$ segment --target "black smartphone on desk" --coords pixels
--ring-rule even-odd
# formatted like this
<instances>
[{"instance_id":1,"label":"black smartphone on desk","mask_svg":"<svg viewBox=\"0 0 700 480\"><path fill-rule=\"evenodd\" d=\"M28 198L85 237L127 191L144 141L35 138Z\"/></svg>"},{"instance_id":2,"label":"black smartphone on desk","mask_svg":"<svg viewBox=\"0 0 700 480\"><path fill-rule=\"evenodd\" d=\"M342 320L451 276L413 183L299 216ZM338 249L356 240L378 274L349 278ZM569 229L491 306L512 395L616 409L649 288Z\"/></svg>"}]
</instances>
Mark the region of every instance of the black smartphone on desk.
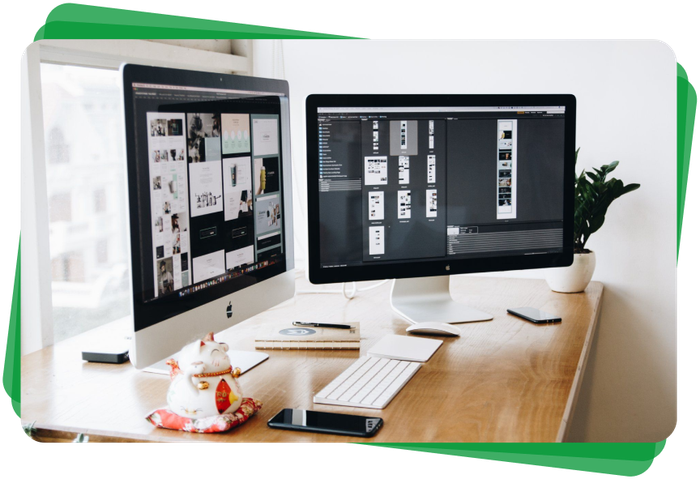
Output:
<instances>
[{"instance_id":1,"label":"black smartphone on desk","mask_svg":"<svg viewBox=\"0 0 700 480\"><path fill-rule=\"evenodd\" d=\"M548 323L556 323L561 322L561 318L555 315L549 314L540 310L530 307L520 307L522 308L507 309L507 312L511 314L532 322L537 324Z\"/></svg>"},{"instance_id":2,"label":"black smartphone on desk","mask_svg":"<svg viewBox=\"0 0 700 480\"><path fill-rule=\"evenodd\" d=\"M368 437L374 436L383 425L383 419L378 417L371 417L321 412L311 410L291 409L287 408L282 410L268 421L268 427L275 428L320 433Z\"/></svg>"}]
</instances>

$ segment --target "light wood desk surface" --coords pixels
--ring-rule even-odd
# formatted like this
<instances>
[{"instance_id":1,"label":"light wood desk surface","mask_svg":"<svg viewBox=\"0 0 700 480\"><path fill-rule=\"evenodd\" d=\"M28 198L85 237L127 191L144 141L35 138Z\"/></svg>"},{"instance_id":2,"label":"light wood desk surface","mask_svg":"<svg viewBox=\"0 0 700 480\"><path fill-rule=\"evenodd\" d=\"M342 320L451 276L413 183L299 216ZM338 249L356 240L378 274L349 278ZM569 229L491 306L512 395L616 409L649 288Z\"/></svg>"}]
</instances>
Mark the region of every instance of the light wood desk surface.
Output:
<instances>
[{"instance_id":1,"label":"light wood desk surface","mask_svg":"<svg viewBox=\"0 0 700 480\"><path fill-rule=\"evenodd\" d=\"M22 422L36 422L39 439L74 438L76 433L87 433L92 441L338 442L552 442L565 440L600 309L603 285L593 281L583 294L556 294L541 280L476 277L452 277L452 296L457 300L496 316L493 321L460 325L462 337L442 337L444 344L383 411L312 404L312 397L386 334L404 335L407 324L391 311L389 303L390 284L358 294L354 300L347 300L340 294L304 294L231 328L227 340L232 349L253 350L256 333L267 331L272 323L285 320L361 322L361 351L265 351L271 358L239 378L244 395L260 399L264 407L246 423L224 434L209 435L157 429L143 418L152 410L164 406L170 377L137 371L128 362L122 365L91 364L81 361L81 343L90 335L123 335L129 326L116 322L22 357ZM266 421L284 407L383 417L386 425L371 439L268 429ZM532 306L563 317L561 324L537 325L506 314L506 307ZM296 290L319 289L299 277Z\"/></svg>"}]
</instances>

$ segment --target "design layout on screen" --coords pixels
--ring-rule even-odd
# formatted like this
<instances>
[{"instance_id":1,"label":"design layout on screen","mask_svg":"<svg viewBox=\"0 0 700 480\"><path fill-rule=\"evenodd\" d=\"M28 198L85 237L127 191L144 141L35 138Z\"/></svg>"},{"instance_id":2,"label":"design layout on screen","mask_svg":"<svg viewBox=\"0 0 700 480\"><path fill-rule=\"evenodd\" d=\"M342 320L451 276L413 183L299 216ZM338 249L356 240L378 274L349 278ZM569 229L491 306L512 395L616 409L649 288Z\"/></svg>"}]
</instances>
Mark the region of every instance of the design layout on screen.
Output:
<instances>
[{"instance_id":1,"label":"design layout on screen","mask_svg":"<svg viewBox=\"0 0 700 480\"><path fill-rule=\"evenodd\" d=\"M467 259L563 252L564 215L563 210L565 146L565 108L561 106L479 106L429 107L352 105L348 106L318 107L316 114L319 147L319 178L318 201L321 268L340 268L387 263L404 263L408 260Z\"/></svg>"},{"instance_id":2,"label":"design layout on screen","mask_svg":"<svg viewBox=\"0 0 700 480\"><path fill-rule=\"evenodd\" d=\"M138 205L142 228L148 239L141 247L144 302L175 294L183 296L250 274L265 275L261 270L272 275L284 266L281 156L280 139L280 98L272 95L254 98L233 90L220 90L215 97L206 89L134 83L134 109L139 176L148 180L148 199L139 198Z\"/></svg>"}]
</instances>

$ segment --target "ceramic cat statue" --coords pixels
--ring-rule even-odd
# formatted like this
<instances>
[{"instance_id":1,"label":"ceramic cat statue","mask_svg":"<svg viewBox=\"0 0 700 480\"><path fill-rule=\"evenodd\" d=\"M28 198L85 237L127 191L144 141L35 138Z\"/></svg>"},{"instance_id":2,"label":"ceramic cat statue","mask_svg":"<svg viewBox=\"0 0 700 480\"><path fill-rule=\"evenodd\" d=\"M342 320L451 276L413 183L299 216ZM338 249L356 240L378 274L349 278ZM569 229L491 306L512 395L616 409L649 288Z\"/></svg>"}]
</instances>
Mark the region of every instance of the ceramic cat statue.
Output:
<instances>
[{"instance_id":1,"label":"ceramic cat statue","mask_svg":"<svg viewBox=\"0 0 700 480\"><path fill-rule=\"evenodd\" d=\"M183 348L179 355L179 361L169 360L171 381L167 396L168 407L174 414L193 419L199 419L217 415L236 412L242 402L242 395L240 387L236 379L240 374L240 368L232 369L227 351L229 346L215 341L213 333L209 333L205 338Z\"/></svg>"}]
</instances>

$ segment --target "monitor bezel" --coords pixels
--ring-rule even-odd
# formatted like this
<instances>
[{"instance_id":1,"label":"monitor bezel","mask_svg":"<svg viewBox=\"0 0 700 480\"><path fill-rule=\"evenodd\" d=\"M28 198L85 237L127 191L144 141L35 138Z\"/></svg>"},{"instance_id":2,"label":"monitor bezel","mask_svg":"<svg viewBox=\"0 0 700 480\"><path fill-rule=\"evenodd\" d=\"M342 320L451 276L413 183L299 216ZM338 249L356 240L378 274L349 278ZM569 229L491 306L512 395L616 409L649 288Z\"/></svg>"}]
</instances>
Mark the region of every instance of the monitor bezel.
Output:
<instances>
[{"instance_id":1,"label":"monitor bezel","mask_svg":"<svg viewBox=\"0 0 700 480\"><path fill-rule=\"evenodd\" d=\"M308 271L310 281L315 284L337 283L343 282L423 277L486 272L508 271L569 266L573 263L573 228L574 206L576 99L573 94L494 94L490 95L430 94L369 95L365 94L319 94L308 96L306 100L306 136L308 223ZM318 138L317 112L319 107L482 107L516 106L521 105L535 107L561 105L565 107L565 140L564 177L572 180L565 183L563 209L564 227L563 238L571 239L570 243L563 245L562 253L491 257L455 260L434 260L408 261L398 264L385 264L327 268L321 268L320 245Z\"/></svg>"},{"instance_id":2,"label":"monitor bezel","mask_svg":"<svg viewBox=\"0 0 700 480\"><path fill-rule=\"evenodd\" d=\"M291 176L291 152L285 147L291 143L289 124L289 87L287 81L211 72L196 71L131 64L123 64L120 69L122 74L122 91L126 145L127 195L129 206L130 247L132 307L134 327L136 332L140 331L197 308L211 303L286 272L294 268L293 250ZM286 100L280 103L281 167L281 185L282 211L285 218L283 225L285 261L267 267L181 297L176 294L160 299L143 302L142 273L140 245L141 230L138 206L138 182L136 150L136 135L134 122L133 83L141 83L203 88L211 88L263 93L280 96Z\"/></svg>"}]
</instances>

